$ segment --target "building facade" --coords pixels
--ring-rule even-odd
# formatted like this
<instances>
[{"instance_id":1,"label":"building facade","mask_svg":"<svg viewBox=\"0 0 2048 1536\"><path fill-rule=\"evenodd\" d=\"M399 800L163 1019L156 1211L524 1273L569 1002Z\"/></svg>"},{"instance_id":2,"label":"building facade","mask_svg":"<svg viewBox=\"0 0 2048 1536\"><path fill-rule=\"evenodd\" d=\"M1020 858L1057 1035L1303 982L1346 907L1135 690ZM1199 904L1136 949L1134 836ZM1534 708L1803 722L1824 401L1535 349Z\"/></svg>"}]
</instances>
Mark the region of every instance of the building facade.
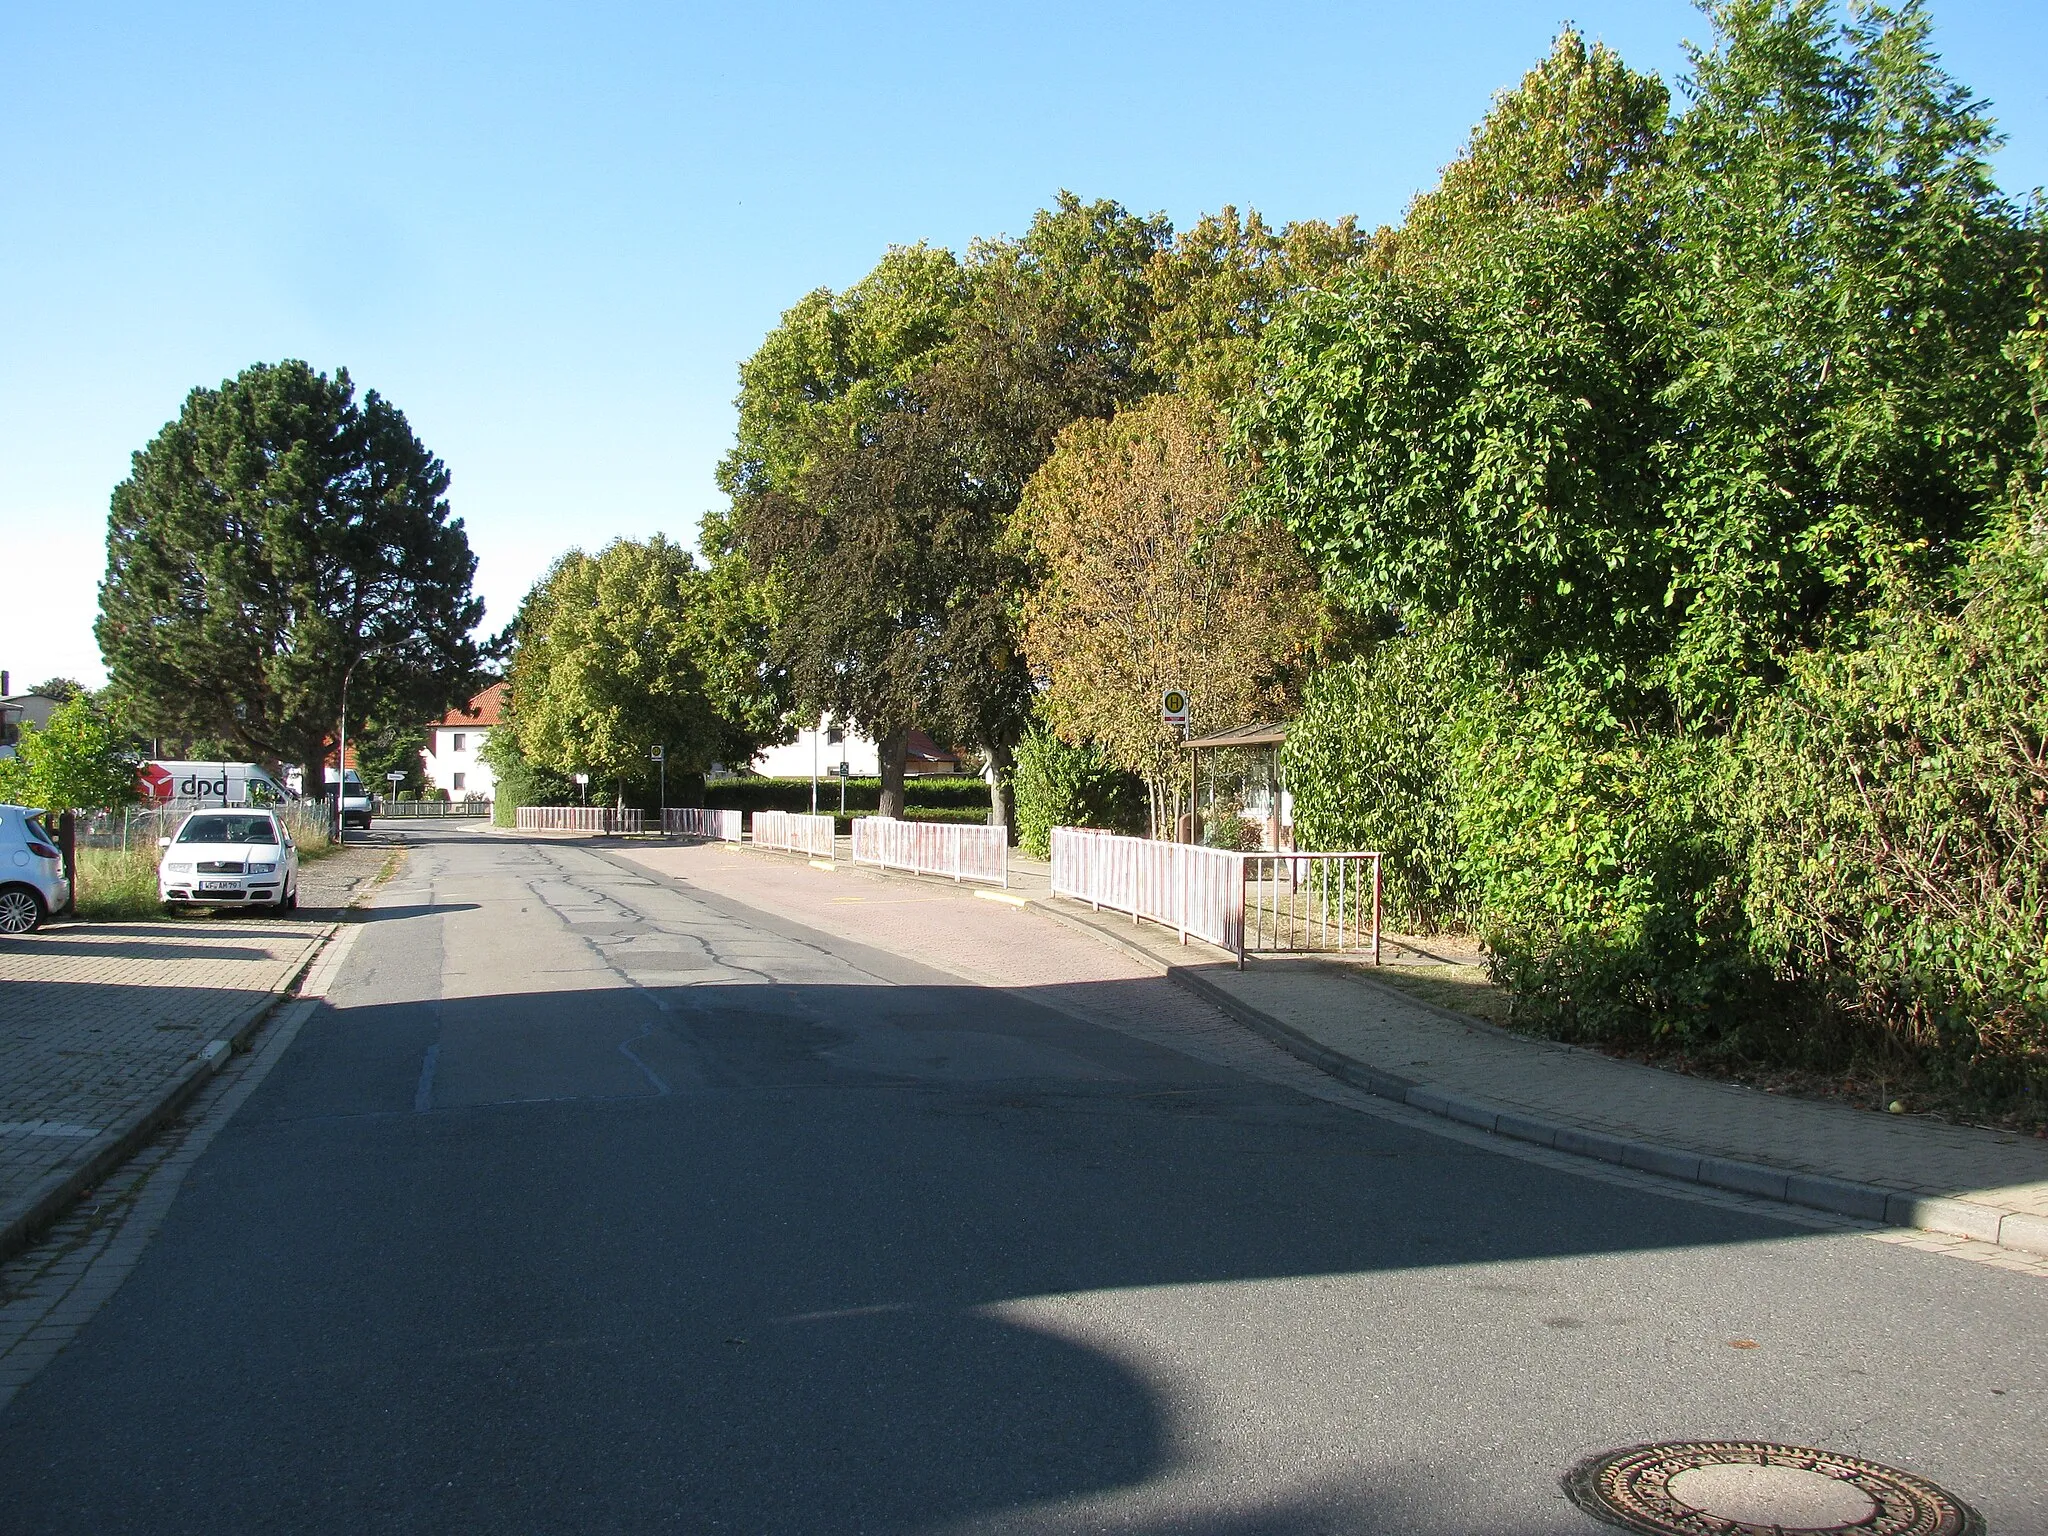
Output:
<instances>
[{"instance_id":1,"label":"building facade","mask_svg":"<svg viewBox=\"0 0 2048 1536\"><path fill-rule=\"evenodd\" d=\"M507 684L496 682L462 708L451 711L428 728L428 744L421 749L423 776L430 787L445 791L451 800L494 797L495 779L490 765L482 760L481 751L492 730L500 724Z\"/></svg>"}]
</instances>

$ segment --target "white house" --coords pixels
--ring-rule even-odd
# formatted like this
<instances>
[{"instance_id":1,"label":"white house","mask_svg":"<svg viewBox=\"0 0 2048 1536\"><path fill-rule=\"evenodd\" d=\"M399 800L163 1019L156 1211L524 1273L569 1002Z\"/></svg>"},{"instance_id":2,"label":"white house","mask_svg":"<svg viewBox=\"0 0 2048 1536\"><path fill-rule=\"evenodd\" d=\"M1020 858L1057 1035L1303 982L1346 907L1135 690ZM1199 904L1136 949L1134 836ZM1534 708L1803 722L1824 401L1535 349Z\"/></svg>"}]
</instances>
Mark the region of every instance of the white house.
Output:
<instances>
[{"instance_id":1,"label":"white house","mask_svg":"<svg viewBox=\"0 0 2048 1536\"><path fill-rule=\"evenodd\" d=\"M428 743L421 751L424 777L429 786L445 791L455 801L474 796L494 798L494 775L489 765L481 760L480 752L492 729L500 723L506 684L498 681L470 701L466 708L453 710L428 728Z\"/></svg>"},{"instance_id":2,"label":"white house","mask_svg":"<svg viewBox=\"0 0 2048 1536\"><path fill-rule=\"evenodd\" d=\"M836 778L840 763L846 763L849 778L876 778L880 771L878 744L849 725L842 725L825 716L817 727L800 730L794 743L766 748L751 761L753 772L769 777L808 778L815 772L822 778ZM909 734L906 776L959 773L959 756L938 746L925 732L913 728Z\"/></svg>"}]
</instances>

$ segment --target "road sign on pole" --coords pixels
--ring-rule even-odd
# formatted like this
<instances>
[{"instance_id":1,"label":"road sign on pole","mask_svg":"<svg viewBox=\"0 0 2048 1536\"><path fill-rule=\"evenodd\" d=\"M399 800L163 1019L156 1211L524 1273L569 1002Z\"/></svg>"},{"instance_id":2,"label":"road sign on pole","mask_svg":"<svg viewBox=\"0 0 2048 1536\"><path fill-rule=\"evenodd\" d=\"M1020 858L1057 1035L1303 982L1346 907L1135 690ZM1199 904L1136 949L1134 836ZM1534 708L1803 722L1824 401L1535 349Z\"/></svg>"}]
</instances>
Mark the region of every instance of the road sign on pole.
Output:
<instances>
[{"instance_id":1,"label":"road sign on pole","mask_svg":"<svg viewBox=\"0 0 2048 1536\"><path fill-rule=\"evenodd\" d=\"M1163 691L1161 698L1162 720L1164 724L1186 728L1189 723L1190 700L1184 689L1170 688Z\"/></svg>"}]
</instances>

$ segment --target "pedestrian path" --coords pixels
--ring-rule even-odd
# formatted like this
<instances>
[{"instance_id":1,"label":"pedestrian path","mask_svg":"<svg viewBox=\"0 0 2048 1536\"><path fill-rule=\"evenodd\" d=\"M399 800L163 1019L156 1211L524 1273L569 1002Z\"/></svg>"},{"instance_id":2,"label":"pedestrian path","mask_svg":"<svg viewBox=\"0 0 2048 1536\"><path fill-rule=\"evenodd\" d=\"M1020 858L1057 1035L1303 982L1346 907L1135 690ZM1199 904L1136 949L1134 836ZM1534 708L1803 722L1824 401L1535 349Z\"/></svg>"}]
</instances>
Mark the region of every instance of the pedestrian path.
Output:
<instances>
[{"instance_id":1,"label":"pedestrian path","mask_svg":"<svg viewBox=\"0 0 2048 1536\"><path fill-rule=\"evenodd\" d=\"M1373 978L1372 966L1327 957L1260 956L1243 969L1200 942L1184 945L1168 930L1051 895L1048 864L1011 850L1007 895L1064 924L1086 929L1226 1007L1234 1016L1334 1074L1404 1103L1497 1133L1682 1179L1885 1222L1968 1237L2035 1254L2048 1254L2048 1140L1786 1096L1615 1059L1599 1051L1528 1037L1425 1003Z\"/></svg>"},{"instance_id":2,"label":"pedestrian path","mask_svg":"<svg viewBox=\"0 0 2048 1536\"><path fill-rule=\"evenodd\" d=\"M1371 978L1370 966L1309 956L1255 958L1244 971L1199 944L1183 947L1172 932L1048 897L1043 910L1171 968L1241 1016L1278 1026L1275 1037L1357 1072L1341 1074L1414 1105L1507 1134L1705 1183L2048 1253L2048 1140L1783 1096L1615 1059L1597 1051L1526 1037L1428 1005Z\"/></svg>"},{"instance_id":3,"label":"pedestrian path","mask_svg":"<svg viewBox=\"0 0 2048 1536\"><path fill-rule=\"evenodd\" d=\"M383 867L388 847L354 846L308 865L301 875L300 911L291 917L234 913L157 922L56 922L33 934L0 939L0 1241L15 1242L71 1172L106 1157L114 1139L133 1134L135 1122L242 1027L251 1024L302 968L352 896Z\"/></svg>"}]
</instances>

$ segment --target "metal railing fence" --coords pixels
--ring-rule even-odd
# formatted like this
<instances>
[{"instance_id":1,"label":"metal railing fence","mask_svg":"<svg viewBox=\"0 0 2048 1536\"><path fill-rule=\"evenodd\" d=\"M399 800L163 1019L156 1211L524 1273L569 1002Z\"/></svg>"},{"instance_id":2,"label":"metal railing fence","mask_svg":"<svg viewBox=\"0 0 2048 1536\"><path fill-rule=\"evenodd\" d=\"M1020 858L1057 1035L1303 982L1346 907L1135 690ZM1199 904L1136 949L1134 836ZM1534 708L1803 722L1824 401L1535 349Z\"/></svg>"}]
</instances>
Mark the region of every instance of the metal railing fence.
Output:
<instances>
[{"instance_id":1,"label":"metal railing fence","mask_svg":"<svg viewBox=\"0 0 2048 1536\"><path fill-rule=\"evenodd\" d=\"M240 809L195 801L174 801L155 806L78 812L76 827L77 847L127 850L138 847L154 849L159 839L174 835L187 816L198 810ZM315 800L295 800L264 808L274 812L297 843L319 848L331 838L331 805Z\"/></svg>"},{"instance_id":2,"label":"metal railing fence","mask_svg":"<svg viewBox=\"0 0 2048 1536\"><path fill-rule=\"evenodd\" d=\"M1241 854L1244 864L1243 952L1371 952L1374 965L1381 962L1381 856L1375 852L1290 853Z\"/></svg>"},{"instance_id":3,"label":"metal railing fence","mask_svg":"<svg viewBox=\"0 0 2048 1536\"><path fill-rule=\"evenodd\" d=\"M379 799L374 815L388 819L489 818L493 813L493 802L488 799L467 799L460 801L414 800L406 801Z\"/></svg>"},{"instance_id":4,"label":"metal railing fence","mask_svg":"<svg viewBox=\"0 0 2048 1536\"><path fill-rule=\"evenodd\" d=\"M1007 828L995 826L910 821L864 815L852 821L852 862L949 877L956 881L973 880L1007 887Z\"/></svg>"},{"instance_id":5,"label":"metal railing fence","mask_svg":"<svg viewBox=\"0 0 2048 1536\"><path fill-rule=\"evenodd\" d=\"M774 811L756 811L751 814L750 824L751 840L758 847L805 854L823 860L832 860L835 850L834 819L831 815L815 815Z\"/></svg>"},{"instance_id":6,"label":"metal railing fence","mask_svg":"<svg viewBox=\"0 0 2048 1536\"><path fill-rule=\"evenodd\" d=\"M744 840L744 815L738 810L685 807L667 807L663 814L663 830L666 835L738 843Z\"/></svg>"},{"instance_id":7,"label":"metal railing fence","mask_svg":"<svg viewBox=\"0 0 2048 1536\"><path fill-rule=\"evenodd\" d=\"M516 812L516 828L523 831L571 832L602 835L637 834L644 830L645 813L637 808L620 809L598 806L520 806Z\"/></svg>"},{"instance_id":8,"label":"metal railing fence","mask_svg":"<svg viewBox=\"0 0 2048 1536\"><path fill-rule=\"evenodd\" d=\"M1085 829L1055 828L1052 833L1051 890L1057 894L1154 922L1234 952L1241 967L1251 953L1371 951L1375 965L1380 962L1380 855L1375 852L1299 853L1239 853L1186 844L1158 842Z\"/></svg>"}]
</instances>

